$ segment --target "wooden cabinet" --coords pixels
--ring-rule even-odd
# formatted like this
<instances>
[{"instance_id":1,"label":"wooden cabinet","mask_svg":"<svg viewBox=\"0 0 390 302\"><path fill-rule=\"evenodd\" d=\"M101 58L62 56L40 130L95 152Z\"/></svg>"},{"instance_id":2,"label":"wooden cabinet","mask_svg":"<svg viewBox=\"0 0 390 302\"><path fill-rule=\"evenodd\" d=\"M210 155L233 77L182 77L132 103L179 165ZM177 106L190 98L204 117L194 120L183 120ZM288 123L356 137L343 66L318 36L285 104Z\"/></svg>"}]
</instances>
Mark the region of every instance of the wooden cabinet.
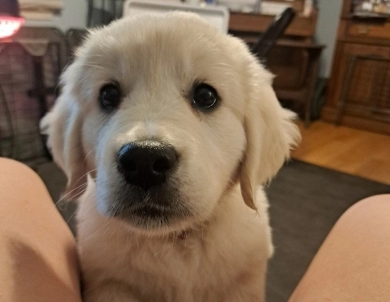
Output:
<instances>
[{"instance_id":1,"label":"wooden cabinet","mask_svg":"<svg viewBox=\"0 0 390 302\"><path fill-rule=\"evenodd\" d=\"M346 125L372 131L390 134L390 19L382 18L354 18L350 13L352 0L345 0L339 27L337 41L329 87L326 105L322 114L323 119L338 124Z\"/></svg>"},{"instance_id":2,"label":"wooden cabinet","mask_svg":"<svg viewBox=\"0 0 390 302\"><path fill-rule=\"evenodd\" d=\"M233 32L250 33L258 35L259 33L264 32L273 21L275 16L250 13L231 12L229 20L229 30ZM286 30L285 35L309 39L314 36L316 28L318 14L316 10L312 10L314 11L308 16L303 16L302 14L298 14Z\"/></svg>"},{"instance_id":3,"label":"wooden cabinet","mask_svg":"<svg viewBox=\"0 0 390 302\"><path fill-rule=\"evenodd\" d=\"M317 10L313 10L309 16L298 13L286 30L282 39L278 40L275 46L266 58L266 66L272 73L276 75L274 82L274 88L279 99L292 101L305 119L305 124L308 125L310 121L310 112L318 70L319 57L324 46L311 43L315 33L317 18ZM257 40L260 33L264 32L276 17L267 15L231 12L229 23L229 29L230 33L244 39L249 45Z\"/></svg>"}]
</instances>

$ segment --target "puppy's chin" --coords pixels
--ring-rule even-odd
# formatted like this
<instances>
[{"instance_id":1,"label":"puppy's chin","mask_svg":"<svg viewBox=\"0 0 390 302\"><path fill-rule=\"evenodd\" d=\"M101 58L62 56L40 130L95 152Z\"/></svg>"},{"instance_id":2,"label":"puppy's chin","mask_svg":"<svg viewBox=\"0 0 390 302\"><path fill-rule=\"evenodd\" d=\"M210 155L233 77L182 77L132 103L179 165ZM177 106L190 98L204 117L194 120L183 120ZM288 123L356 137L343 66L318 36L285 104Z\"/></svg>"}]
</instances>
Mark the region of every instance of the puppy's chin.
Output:
<instances>
[{"instance_id":1,"label":"puppy's chin","mask_svg":"<svg viewBox=\"0 0 390 302\"><path fill-rule=\"evenodd\" d=\"M152 237L155 236L163 236L170 235L175 233L179 233L185 230L190 229L193 224L191 217L181 217L175 213L161 212L156 212L155 209L144 208L137 211L126 211L122 212L119 216L114 217L113 219L119 219L122 223L122 225L130 231Z\"/></svg>"},{"instance_id":2,"label":"puppy's chin","mask_svg":"<svg viewBox=\"0 0 390 302\"><path fill-rule=\"evenodd\" d=\"M108 194L99 194L99 188L97 194L97 210L104 216L119 220L132 231L146 233L149 235L162 235L183 230L189 227L193 218L190 210L185 206L186 202L173 186L166 184L152 188L146 192L139 188L128 185L122 184L116 189L101 186L97 186L104 192L111 192Z\"/></svg>"}]
</instances>

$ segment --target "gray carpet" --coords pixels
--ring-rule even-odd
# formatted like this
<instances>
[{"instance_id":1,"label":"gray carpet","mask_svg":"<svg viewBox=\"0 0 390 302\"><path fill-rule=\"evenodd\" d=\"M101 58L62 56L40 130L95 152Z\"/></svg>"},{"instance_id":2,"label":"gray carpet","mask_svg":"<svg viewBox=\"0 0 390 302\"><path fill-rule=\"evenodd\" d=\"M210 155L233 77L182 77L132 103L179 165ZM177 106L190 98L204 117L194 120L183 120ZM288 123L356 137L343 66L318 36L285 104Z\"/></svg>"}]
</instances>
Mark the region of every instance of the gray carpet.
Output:
<instances>
[{"instance_id":1,"label":"gray carpet","mask_svg":"<svg viewBox=\"0 0 390 302\"><path fill-rule=\"evenodd\" d=\"M275 254L271 261L269 266L267 288L267 302L283 302L287 301L293 290L306 270L316 252L333 225L346 209L359 200L368 196L384 193L390 193L390 186L316 166L297 161L293 161L283 167L267 190L271 205L270 209L271 223L273 230ZM65 176L51 163L46 163L36 168L47 186L53 200L58 200L66 182ZM74 231L74 216L75 204L60 202L58 206L64 218Z\"/></svg>"},{"instance_id":2,"label":"gray carpet","mask_svg":"<svg viewBox=\"0 0 390 302\"><path fill-rule=\"evenodd\" d=\"M67 179L64 173L52 162L44 162L46 163L31 167L39 174L46 186L52 198L56 203L56 205L65 221L66 221L73 233L76 234L75 219L75 213L77 206L75 202L70 202L63 199L63 192L66 186Z\"/></svg>"},{"instance_id":3,"label":"gray carpet","mask_svg":"<svg viewBox=\"0 0 390 302\"><path fill-rule=\"evenodd\" d=\"M270 263L268 274L267 293L267 302L286 302L306 270L316 252L336 221L342 214L347 209L357 201L369 196L385 193L390 193L390 186L331 170L298 161L293 161L282 168L267 190L270 203L270 214L274 237L275 253Z\"/></svg>"}]
</instances>

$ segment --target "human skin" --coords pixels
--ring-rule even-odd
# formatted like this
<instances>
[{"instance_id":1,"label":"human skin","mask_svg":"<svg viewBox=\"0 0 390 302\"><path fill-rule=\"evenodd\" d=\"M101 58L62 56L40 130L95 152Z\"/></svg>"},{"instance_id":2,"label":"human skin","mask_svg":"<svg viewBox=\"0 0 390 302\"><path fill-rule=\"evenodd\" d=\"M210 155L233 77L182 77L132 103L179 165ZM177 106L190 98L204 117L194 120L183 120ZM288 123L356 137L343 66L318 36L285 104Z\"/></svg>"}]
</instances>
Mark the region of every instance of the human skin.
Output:
<instances>
[{"instance_id":1,"label":"human skin","mask_svg":"<svg viewBox=\"0 0 390 302\"><path fill-rule=\"evenodd\" d=\"M78 261L75 241L70 230L58 212L43 183L37 174L25 165L10 159L0 158L0 301L11 302L34 301L45 302L81 302L79 283Z\"/></svg>"},{"instance_id":2,"label":"human skin","mask_svg":"<svg viewBox=\"0 0 390 302\"><path fill-rule=\"evenodd\" d=\"M338 221L324 242L289 301L294 302L324 301L343 302L369 301L371 302L388 301L390 296L390 195L378 195L362 200L346 211Z\"/></svg>"}]
</instances>

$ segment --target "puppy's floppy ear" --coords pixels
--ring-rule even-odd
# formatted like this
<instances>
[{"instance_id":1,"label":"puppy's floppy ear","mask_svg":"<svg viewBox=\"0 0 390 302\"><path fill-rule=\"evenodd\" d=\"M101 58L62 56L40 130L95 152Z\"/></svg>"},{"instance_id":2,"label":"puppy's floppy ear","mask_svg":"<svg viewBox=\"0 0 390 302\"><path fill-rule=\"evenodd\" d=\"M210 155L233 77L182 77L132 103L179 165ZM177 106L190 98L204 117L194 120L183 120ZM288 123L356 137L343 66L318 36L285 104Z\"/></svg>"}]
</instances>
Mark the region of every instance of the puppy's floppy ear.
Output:
<instances>
[{"instance_id":1,"label":"puppy's floppy ear","mask_svg":"<svg viewBox=\"0 0 390 302\"><path fill-rule=\"evenodd\" d=\"M43 118L40 125L42 133L49 135L47 145L51 151L55 161L66 174L68 181L65 196L68 200L73 199L81 195L86 190L87 175L84 160L85 157L81 141L82 113L77 103L76 103L66 87L65 86L64 91L56 103L52 111Z\"/></svg>"},{"instance_id":2,"label":"puppy's floppy ear","mask_svg":"<svg viewBox=\"0 0 390 302\"><path fill-rule=\"evenodd\" d=\"M252 66L254 79L249 81L249 98L245 113L244 124L247 144L240 177L242 195L245 202L251 208L256 209L255 202L257 187L271 179L281 167L286 159L289 158L290 149L298 143L300 139L299 131L296 125L294 124L295 114L281 107L271 86L272 76L256 62Z\"/></svg>"}]
</instances>

